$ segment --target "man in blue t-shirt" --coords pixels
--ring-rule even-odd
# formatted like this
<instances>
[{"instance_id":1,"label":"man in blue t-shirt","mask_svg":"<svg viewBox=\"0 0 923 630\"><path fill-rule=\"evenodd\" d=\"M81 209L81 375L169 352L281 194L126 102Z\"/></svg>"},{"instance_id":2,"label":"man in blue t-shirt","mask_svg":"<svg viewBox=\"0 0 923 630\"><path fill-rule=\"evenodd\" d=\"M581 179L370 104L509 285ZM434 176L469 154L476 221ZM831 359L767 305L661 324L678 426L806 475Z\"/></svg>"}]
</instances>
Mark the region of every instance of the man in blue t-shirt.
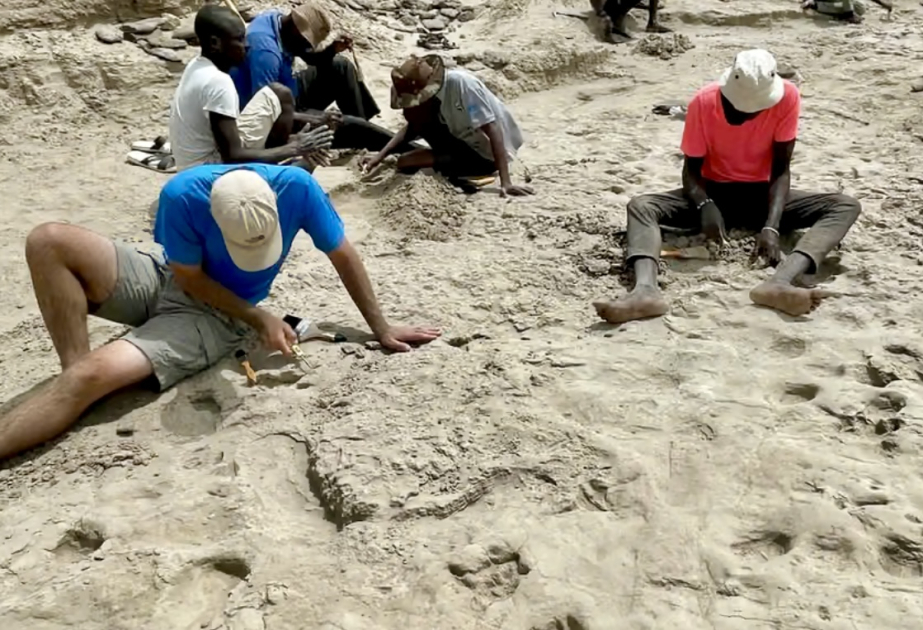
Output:
<instances>
[{"instance_id":1,"label":"man in blue t-shirt","mask_svg":"<svg viewBox=\"0 0 923 630\"><path fill-rule=\"evenodd\" d=\"M271 9L257 15L248 26L246 38L247 54L245 60L230 73L237 87L242 107L262 88L274 82L283 84L291 90L296 100L296 109L300 111L316 110L322 111L335 102L342 114L369 120L381 112L365 84L359 78L355 66L340 54L352 48L353 43L349 37L341 36L324 48L320 48L331 32L331 18L318 4L309 1L295 7L287 15L277 9ZM309 67L297 73L292 72L295 57L300 57Z\"/></svg>"},{"instance_id":2,"label":"man in blue t-shirt","mask_svg":"<svg viewBox=\"0 0 923 630\"><path fill-rule=\"evenodd\" d=\"M153 377L160 391L211 366L241 346L250 332L255 330L269 348L289 355L297 335L281 318L257 305L267 296L299 230L307 232L316 247L327 255L357 307L384 348L401 352L439 337L438 329L390 325L382 314L362 261L345 236L342 221L315 180L303 169L257 164L196 166L177 175L162 188L154 238L162 250L148 255L77 226L50 222L34 229L27 238L26 255L40 309L64 371L35 396L18 405L0 419L0 460L52 439L67 430L91 404L113 392ZM86 321L88 314L134 327L121 338L91 351Z\"/></svg>"},{"instance_id":3,"label":"man in blue t-shirt","mask_svg":"<svg viewBox=\"0 0 923 630\"><path fill-rule=\"evenodd\" d=\"M352 48L353 43L349 37L341 36L325 47L320 48L331 32L330 16L314 2L307 2L294 8L286 14L277 9L271 9L257 15L247 27L246 38L247 53L243 61L229 72L238 93L241 108L246 108L255 95L268 86L285 86L294 98L294 130L326 124L334 129L332 149L364 149L378 152L395 136L392 132L369 121L381 112L364 82L360 80L355 66L340 54ZM297 73L292 70L295 57L300 57L308 67ZM400 143L394 152L402 153L419 147L409 143ZM324 111L335 102L340 111Z\"/></svg>"}]
</instances>

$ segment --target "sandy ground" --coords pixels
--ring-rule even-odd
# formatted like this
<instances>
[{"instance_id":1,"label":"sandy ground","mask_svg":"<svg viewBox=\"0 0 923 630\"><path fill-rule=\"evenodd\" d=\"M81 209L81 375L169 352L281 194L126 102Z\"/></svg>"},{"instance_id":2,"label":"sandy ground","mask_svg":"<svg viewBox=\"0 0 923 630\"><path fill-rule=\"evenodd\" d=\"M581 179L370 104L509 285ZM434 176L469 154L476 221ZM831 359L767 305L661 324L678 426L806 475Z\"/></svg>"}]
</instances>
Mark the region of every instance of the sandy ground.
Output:
<instances>
[{"instance_id":1,"label":"sandy ground","mask_svg":"<svg viewBox=\"0 0 923 630\"><path fill-rule=\"evenodd\" d=\"M667 0L663 21L688 36L693 48L651 56L661 45L604 46L576 19L552 16L553 8L587 9L578 2L491 0L449 37L461 46L451 54L506 98L528 136L521 158L533 171L536 197L506 201L489 191L468 198L425 174L358 183L355 162L320 173L370 269L388 315L396 321L441 325L446 338L414 353L389 357L360 343L307 345L312 372L266 363L261 387L250 388L232 360L160 396L132 392L99 404L71 434L51 446L0 466L0 627L12 630L377 630L919 629L923 612L923 386L921 267L920 97L909 90L923 55L923 8L902 0L891 20L874 5L860 28L813 21L787 0ZM131 242L150 243L147 208L166 178L123 163L129 141L163 133L176 72L129 44L103 46L88 28L113 16L194 10L178 2L15 1L0 7L0 274L0 400L9 402L57 373L56 358L35 304L23 255L23 238L39 222L65 219ZM815 280L843 294L806 318L792 319L750 306L746 292L769 272L749 266L745 237L722 262L671 263L662 279L673 308L665 318L616 328L598 324L591 301L621 293L624 205L632 195L679 184L681 122L649 113L653 104L687 97L718 74L740 48L764 46L798 70L805 108L793 176L798 187L845 191L862 199L864 215ZM328 263L303 239L276 284L268 306L344 327L365 328ZM333 7L359 40L364 69L383 106L387 102L388 66L410 50L413 40L352 9ZM93 320L93 341L101 344L121 329Z\"/></svg>"}]
</instances>

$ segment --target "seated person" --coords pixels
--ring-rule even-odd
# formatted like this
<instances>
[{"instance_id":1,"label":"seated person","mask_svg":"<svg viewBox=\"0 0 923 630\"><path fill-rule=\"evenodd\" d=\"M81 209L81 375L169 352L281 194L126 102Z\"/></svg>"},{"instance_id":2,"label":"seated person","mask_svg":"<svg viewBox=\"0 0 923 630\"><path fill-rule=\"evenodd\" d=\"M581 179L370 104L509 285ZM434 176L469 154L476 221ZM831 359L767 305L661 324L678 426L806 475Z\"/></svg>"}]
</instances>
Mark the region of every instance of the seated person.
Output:
<instances>
[{"instance_id":1,"label":"seated person","mask_svg":"<svg viewBox=\"0 0 923 630\"><path fill-rule=\"evenodd\" d=\"M680 190L637 196L628 203L628 263L634 266L635 286L625 298L594 304L599 315L612 324L661 315L669 310L657 283L658 261L661 249L661 224L688 229L701 229L708 238L724 242L726 226L759 231L756 253L775 266L782 260L779 243L780 232L810 228L772 277L749 292L753 302L795 316L810 312L828 293L818 289L794 287L794 281L804 274L814 272L826 255L840 243L861 212L860 202L844 194L807 192L791 189L790 164L796 141L801 99L796 86L778 76L776 61L767 50L750 50L740 53L718 81L701 89L689 104L681 146L685 157Z\"/></svg>"},{"instance_id":2,"label":"seated person","mask_svg":"<svg viewBox=\"0 0 923 630\"><path fill-rule=\"evenodd\" d=\"M513 185L508 167L522 144L522 133L505 105L474 75L464 70L446 70L442 59L437 55L428 55L422 58L414 56L392 71L392 108L402 109L407 124L378 155L364 163L364 169L375 168L398 144L421 137L430 145L429 149L417 149L401 156L397 165L399 170L410 172L423 168L431 168L451 179L499 174L502 194L518 196L532 194L531 187Z\"/></svg>"},{"instance_id":3,"label":"seated person","mask_svg":"<svg viewBox=\"0 0 923 630\"><path fill-rule=\"evenodd\" d=\"M244 61L231 72L241 104L246 107L267 85L280 84L288 88L295 97L295 130L305 124L314 125L326 123L336 128L332 148L379 150L394 136L390 131L368 122L380 111L367 87L358 79L356 67L340 54L352 48L350 37L340 37L321 50L317 50L330 35L331 21L327 13L312 1L296 7L286 14L277 9L268 10L256 16L247 29L246 40L247 52ZM308 63L307 69L294 74L293 63L296 56ZM340 111L324 112L334 101ZM401 150L408 150L414 147L406 146Z\"/></svg>"},{"instance_id":4,"label":"seated person","mask_svg":"<svg viewBox=\"0 0 923 630\"><path fill-rule=\"evenodd\" d=\"M56 437L72 426L90 405L111 393L152 377L159 391L210 367L242 346L254 330L268 348L289 355L296 338L294 331L279 317L258 305L269 293L299 231L306 231L316 247L328 256L348 292L383 347L396 352L410 351L410 344L427 343L441 334L435 329L391 325L383 315L359 254L345 237L343 223L317 182L303 169L271 165L207 165L191 168L173 177L162 189L153 240L162 247L150 255L74 225L48 223L35 228L26 239L26 254L39 307L64 371L53 381L0 418L0 461ZM125 336L91 351L86 321L89 314L133 327Z\"/></svg>"},{"instance_id":5,"label":"seated person","mask_svg":"<svg viewBox=\"0 0 923 630\"><path fill-rule=\"evenodd\" d=\"M195 16L195 30L202 47L201 54L186 66L172 101L169 134L178 172L200 164L256 162L277 163L328 148L332 140L332 132L325 126L293 135L294 100L290 90L279 84L268 85L251 99L244 111L240 112L238 97L228 70L243 60L245 52L245 26L231 10L218 5L206 5Z\"/></svg>"},{"instance_id":6,"label":"seated person","mask_svg":"<svg viewBox=\"0 0 923 630\"><path fill-rule=\"evenodd\" d=\"M598 16L606 19L607 35L610 39L614 34L629 39L633 38L626 28L627 17L632 9L643 6L642 0L591 0L591 5ZM672 31L658 23L657 16L659 5L659 0L648 0L646 7L648 11L648 21L646 29L648 33L667 33Z\"/></svg>"}]
</instances>

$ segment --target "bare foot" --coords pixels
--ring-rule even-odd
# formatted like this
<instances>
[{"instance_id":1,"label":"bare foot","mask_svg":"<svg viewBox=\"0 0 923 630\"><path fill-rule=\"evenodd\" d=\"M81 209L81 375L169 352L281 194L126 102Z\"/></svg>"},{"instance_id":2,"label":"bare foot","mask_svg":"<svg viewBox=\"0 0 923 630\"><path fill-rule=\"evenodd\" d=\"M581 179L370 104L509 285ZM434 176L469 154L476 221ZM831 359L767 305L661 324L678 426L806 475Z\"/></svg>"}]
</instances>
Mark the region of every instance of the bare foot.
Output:
<instances>
[{"instance_id":1,"label":"bare foot","mask_svg":"<svg viewBox=\"0 0 923 630\"><path fill-rule=\"evenodd\" d=\"M673 33L672 29L669 28L657 23L649 23L646 28L647 33Z\"/></svg>"},{"instance_id":2,"label":"bare foot","mask_svg":"<svg viewBox=\"0 0 923 630\"><path fill-rule=\"evenodd\" d=\"M800 288L785 283L766 281L750 291L750 298L754 303L780 311L792 316L800 316L808 313L817 307L823 299L834 296L834 293L819 289Z\"/></svg>"},{"instance_id":3,"label":"bare foot","mask_svg":"<svg viewBox=\"0 0 923 630\"><path fill-rule=\"evenodd\" d=\"M668 305L659 289L652 287L637 287L627 295L617 300L605 302L595 302L594 306L601 318L612 324L619 324L629 321L662 316L668 311Z\"/></svg>"}]
</instances>

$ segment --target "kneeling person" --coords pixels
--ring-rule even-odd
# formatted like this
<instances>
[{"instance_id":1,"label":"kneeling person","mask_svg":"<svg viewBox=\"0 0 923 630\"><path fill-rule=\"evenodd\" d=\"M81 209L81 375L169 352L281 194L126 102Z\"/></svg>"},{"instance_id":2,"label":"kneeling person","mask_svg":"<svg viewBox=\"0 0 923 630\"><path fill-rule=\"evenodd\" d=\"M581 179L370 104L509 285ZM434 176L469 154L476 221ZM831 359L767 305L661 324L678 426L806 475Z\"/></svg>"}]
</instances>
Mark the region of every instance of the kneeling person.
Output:
<instances>
[{"instance_id":1,"label":"kneeling person","mask_svg":"<svg viewBox=\"0 0 923 630\"><path fill-rule=\"evenodd\" d=\"M292 329L277 316L257 305L267 296L299 230L307 232L317 248L326 253L352 298L383 347L396 351L408 351L411 343L427 343L440 335L436 329L392 326L382 314L360 257L344 235L343 224L321 187L302 169L264 165L232 166L200 166L176 175L162 190L154 240L163 247L160 253L146 254L79 227L55 223L38 226L27 238L26 254L41 311L64 371L38 394L13 408L0 422L0 460L51 439L68 429L91 404L111 393L153 376L161 390L209 367L238 348L254 329L269 348L289 355L296 336ZM86 318L88 314L135 327L122 338L90 352Z\"/></svg>"},{"instance_id":2,"label":"kneeling person","mask_svg":"<svg viewBox=\"0 0 923 630\"><path fill-rule=\"evenodd\" d=\"M277 83L265 86L253 96L241 113L237 91L228 71L242 62L245 56L245 26L233 12L222 6L207 5L196 13L195 30L202 47L201 54L189 63L183 73L172 102L169 134L178 172L202 164L225 163L278 163L330 147L333 135L325 125L294 135L294 98L289 88Z\"/></svg>"},{"instance_id":3,"label":"kneeling person","mask_svg":"<svg viewBox=\"0 0 923 630\"><path fill-rule=\"evenodd\" d=\"M758 230L757 253L776 266L781 260L779 232L810 228L771 279L750 291L753 302L796 316L810 312L827 293L820 290L795 287L792 283L804 273L812 273L826 256L842 240L862 210L858 201L844 194L807 192L791 189L790 165L795 145L801 101L798 87L778 76L775 59L764 49L741 52L719 81L700 90L688 106L681 148L685 156L681 190L637 196L628 203L628 263L634 266L635 288L625 298L594 304L599 316L612 323L662 315L669 309L656 283L661 243L660 225L702 230L709 239L724 241L725 226Z\"/></svg>"},{"instance_id":4,"label":"kneeling person","mask_svg":"<svg viewBox=\"0 0 923 630\"><path fill-rule=\"evenodd\" d=\"M392 108L403 110L407 124L380 153L364 164L366 169L372 169L402 143L421 137L432 147L407 152L398 159L398 169L409 173L422 168L431 168L450 178L485 176L499 173L503 195L532 195L531 187L513 185L508 168L522 144L521 131L505 105L475 75L463 70L446 70L442 59L436 55L428 55L422 58L413 57L392 71Z\"/></svg>"}]
</instances>

